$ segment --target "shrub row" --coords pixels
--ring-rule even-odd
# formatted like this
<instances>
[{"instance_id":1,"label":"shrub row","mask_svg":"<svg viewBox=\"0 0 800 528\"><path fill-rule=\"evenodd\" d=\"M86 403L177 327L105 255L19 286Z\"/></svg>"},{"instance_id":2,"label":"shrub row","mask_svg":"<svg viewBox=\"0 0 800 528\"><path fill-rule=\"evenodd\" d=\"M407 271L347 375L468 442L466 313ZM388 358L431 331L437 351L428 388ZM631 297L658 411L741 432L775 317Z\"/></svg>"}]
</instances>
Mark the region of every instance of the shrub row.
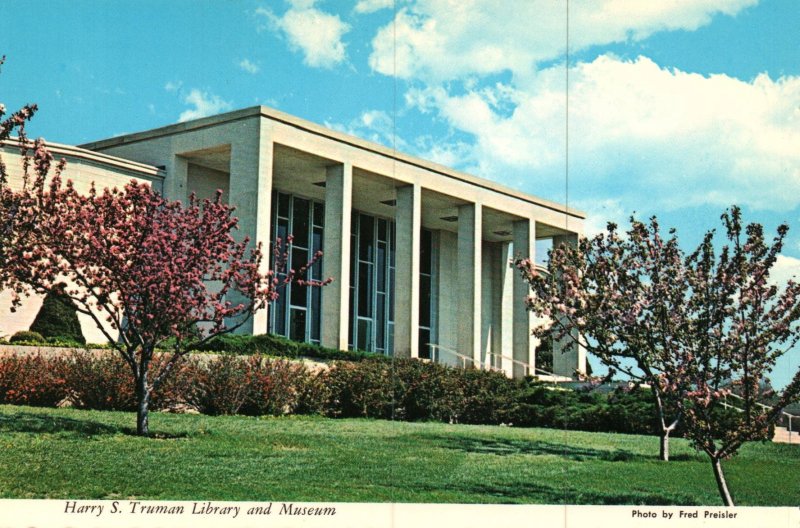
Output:
<instances>
[{"instance_id":1,"label":"shrub row","mask_svg":"<svg viewBox=\"0 0 800 528\"><path fill-rule=\"evenodd\" d=\"M295 342L282 337L268 334L260 335L240 335L224 334L213 339L206 343L202 351L222 354L245 355L262 355L288 358L292 359L304 357L329 361L333 360L348 361L362 361L366 359L386 360L386 356L369 352L355 351L346 351L324 347L310 343ZM75 348L100 349L109 349L110 345L88 344L78 341L68 336L57 336L45 337L34 331L20 331L11 336L7 342L11 344L33 346L49 346ZM165 349L169 349L169 341L163 345ZM0 340L0 344L6 344L5 340Z\"/></svg>"},{"instance_id":2,"label":"shrub row","mask_svg":"<svg viewBox=\"0 0 800 528\"><path fill-rule=\"evenodd\" d=\"M357 351L346 351L324 347L310 343L292 341L282 337L269 334L257 335L244 335L224 334L211 340L204 346L204 350L217 353L243 355L265 355L292 358L305 357L326 360L361 361L368 359L384 359L385 356L373 353Z\"/></svg>"},{"instance_id":3,"label":"shrub row","mask_svg":"<svg viewBox=\"0 0 800 528\"><path fill-rule=\"evenodd\" d=\"M654 409L647 392L618 390L610 394L561 389L528 380L513 381L501 373L459 369L413 360L386 361L370 358L357 362L336 362L328 369L312 369L302 363L254 356L220 355L193 355L181 361L163 386L152 397L152 409L186 407L210 415L233 414L260 415L319 414L331 417L361 417L415 421L421 420L473 424L502 424L627 433L655 434ZM113 410L135 410L135 399L130 368L115 354L77 351L67 356L9 355L0 357L0 403L48 406L68 404L81 408ZM162 358L157 357L152 368L157 369Z\"/></svg>"}]
</instances>

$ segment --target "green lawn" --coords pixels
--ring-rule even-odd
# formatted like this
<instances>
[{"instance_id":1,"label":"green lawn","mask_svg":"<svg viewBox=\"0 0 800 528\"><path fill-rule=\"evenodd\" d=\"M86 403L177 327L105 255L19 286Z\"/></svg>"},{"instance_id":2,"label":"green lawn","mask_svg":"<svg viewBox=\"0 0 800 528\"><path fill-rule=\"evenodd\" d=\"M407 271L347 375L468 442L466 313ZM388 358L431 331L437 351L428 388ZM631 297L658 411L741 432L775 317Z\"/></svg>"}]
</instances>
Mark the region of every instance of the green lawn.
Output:
<instances>
[{"instance_id":1,"label":"green lawn","mask_svg":"<svg viewBox=\"0 0 800 528\"><path fill-rule=\"evenodd\" d=\"M0 406L0 498L127 498L155 499L401 502L627 504L720 504L709 463L681 440L673 440L673 462L658 462L655 437L534 429L360 420L335 420L311 417L261 418L152 414L151 427L157 438L140 438L130 435L134 414L7 406ZM725 466L736 505L800 505L800 446L761 443L749 445Z\"/></svg>"}]
</instances>

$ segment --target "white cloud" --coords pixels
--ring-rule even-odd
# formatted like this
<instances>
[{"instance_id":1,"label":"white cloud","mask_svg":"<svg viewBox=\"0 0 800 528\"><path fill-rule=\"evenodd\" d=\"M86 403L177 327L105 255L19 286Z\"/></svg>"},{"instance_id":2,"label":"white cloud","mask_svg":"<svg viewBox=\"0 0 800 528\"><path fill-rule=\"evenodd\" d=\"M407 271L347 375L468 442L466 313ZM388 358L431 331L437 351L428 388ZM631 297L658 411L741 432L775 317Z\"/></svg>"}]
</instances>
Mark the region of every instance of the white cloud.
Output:
<instances>
[{"instance_id":1,"label":"white cloud","mask_svg":"<svg viewBox=\"0 0 800 528\"><path fill-rule=\"evenodd\" d=\"M800 77L773 79L763 73L749 83L723 75L706 76L661 68L645 57L630 61L602 55L593 61L576 65L570 73L569 134L569 173L573 196L620 197L644 211L655 205L666 209L703 204L726 206L736 203L758 209L785 211L796 207L800 187ZM502 85L452 94L440 86L409 90L406 103L444 119L451 127L474 137L473 155L480 174L562 201L565 169L565 105L563 64L539 71L530 83L512 88Z\"/></svg>"},{"instance_id":2,"label":"white cloud","mask_svg":"<svg viewBox=\"0 0 800 528\"><path fill-rule=\"evenodd\" d=\"M771 271L769 281L772 283L782 287L786 285L790 279L796 282L800 279L800 259L779 254Z\"/></svg>"},{"instance_id":3,"label":"white cloud","mask_svg":"<svg viewBox=\"0 0 800 528\"><path fill-rule=\"evenodd\" d=\"M182 87L183 83L182 81L169 81L165 84L164 89L168 92L176 92Z\"/></svg>"},{"instance_id":4,"label":"white cloud","mask_svg":"<svg viewBox=\"0 0 800 528\"><path fill-rule=\"evenodd\" d=\"M303 54L305 64L313 67L330 68L343 62L346 58L345 45L342 41L342 36L350 30L350 26L342 21L338 15L332 15L315 8L315 0L293 0L290 7L282 16L278 16L270 10L265 8L258 8L255 13L266 17L272 30L282 34L286 39L291 49L299 51Z\"/></svg>"},{"instance_id":5,"label":"white cloud","mask_svg":"<svg viewBox=\"0 0 800 528\"><path fill-rule=\"evenodd\" d=\"M225 101L218 96L195 88L190 91L183 99L184 103L193 107L182 112L179 117L178 121L182 122L208 116L217 114L232 109L232 103Z\"/></svg>"},{"instance_id":6,"label":"white cloud","mask_svg":"<svg viewBox=\"0 0 800 528\"><path fill-rule=\"evenodd\" d=\"M609 221L619 225L621 233L630 227L629 219L634 211L626 211L620 200L613 198L608 199L584 200L580 200L569 205L584 212L587 216L583 226L583 234L590 237L600 233L606 233Z\"/></svg>"},{"instance_id":7,"label":"white cloud","mask_svg":"<svg viewBox=\"0 0 800 528\"><path fill-rule=\"evenodd\" d=\"M394 0L359 0L355 7L355 11L358 13L365 14L372 13L383 9L392 8L394 5Z\"/></svg>"},{"instance_id":8,"label":"white cloud","mask_svg":"<svg viewBox=\"0 0 800 528\"><path fill-rule=\"evenodd\" d=\"M255 74L259 72L260 69L258 65L246 58L238 62L238 66L244 71L251 74Z\"/></svg>"},{"instance_id":9,"label":"white cloud","mask_svg":"<svg viewBox=\"0 0 800 528\"><path fill-rule=\"evenodd\" d=\"M374 71L407 79L416 78L438 81L507 71L523 76L532 74L536 63L563 56L566 46L566 3L549 0L509 0L488 2L484 0L417 0L414 4L399 10L394 20L379 30L373 41L370 64ZM643 39L659 31L678 30L693 30L709 23L715 14L735 15L744 8L757 4L758 0L677 0L654 2L635 0L573 0L570 4L570 48L573 52L590 46Z\"/></svg>"},{"instance_id":10,"label":"white cloud","mask_svg":"<svg viewBox=\"0 0 800 528\"><path fill-rule=\"evenodd\" d=\"M407 150L407 144L395 134L395 124L393 118L386 112L379 110L368 110L361 113L361 115L346 125L326 122L324 126L370 141L381 144L388 147L403 150Z\"/></svg>"}]
</instances>

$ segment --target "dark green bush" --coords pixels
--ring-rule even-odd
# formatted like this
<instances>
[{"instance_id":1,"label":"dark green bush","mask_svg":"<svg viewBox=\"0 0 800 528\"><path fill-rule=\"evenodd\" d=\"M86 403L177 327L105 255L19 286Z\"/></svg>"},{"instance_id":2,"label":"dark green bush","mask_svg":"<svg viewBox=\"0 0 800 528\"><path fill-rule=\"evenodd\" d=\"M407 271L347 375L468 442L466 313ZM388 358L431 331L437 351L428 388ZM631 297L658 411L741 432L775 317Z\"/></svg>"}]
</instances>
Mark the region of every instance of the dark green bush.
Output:
<instances>
[{"instance_id":1,"label":"dark green bush","mask_svg":"<svg viewBox=\"0 0 800 528\"><path fill-rule=\"evenodd\" d=\"M31 331L37 332L46 338L59 338L64 341L85 344L85 339L83 335L74 302L67 297L50 292L44 299L42 306L30 328Z\"/></svg>"},{"instance_id":2,"label":"dark green bush","mask_svg":"<svg viewBox=\"0 0 800 528\"><path fill-rule=\"evenodd\" d=\"M13 344L18 343L23 343L46 344L45 338L39 333L35 331L20 331L12 335L8 342Z\"/></svg>"},{"instance_id":3,"label":"dark green bush","mask_svg":"<svg viewBox=\"0 0 800 528\"><path fill-rule=\"evenodd\" d=\"M254 355L259 354L286 357L297 357L297 343L284 338L268 334L249 336L244 335L224 334L209 341L205 347L206 350L223 354L246 355Z\"/></svg>"},{"instance_id":4,"label":"dark green bush","mask_svg":"<svg viewBox=\"0 0 800 528\"><path fill-rule=\"evenodd\" d=\"M324 360L362 361L366 359L386 359L383 355L372 353L356 351L345 351L323 347L310 343L292 341L283 337L269 334L264 334L252 336L244 335L224 334L209 341L204 348L208 351L224 354L247 355L264 355L291 358L295 358L300 356Z\"/></svg>"},{"instance_id":5,"label":"dark green bush","mask_svg":"<svg viewBox=\"0 0 800 528\"><path fill-rule=\"evenodd\" d=\"M325 373L324 382L328 389L328 397L323 410L328 416L345 418L352 417L382 418L387 419L392 418L393 402L393 393L391 379L391 364L387 362L378 360L367 360L356 363L352 362L337 362Z\"/></svg>"}]
</instances>

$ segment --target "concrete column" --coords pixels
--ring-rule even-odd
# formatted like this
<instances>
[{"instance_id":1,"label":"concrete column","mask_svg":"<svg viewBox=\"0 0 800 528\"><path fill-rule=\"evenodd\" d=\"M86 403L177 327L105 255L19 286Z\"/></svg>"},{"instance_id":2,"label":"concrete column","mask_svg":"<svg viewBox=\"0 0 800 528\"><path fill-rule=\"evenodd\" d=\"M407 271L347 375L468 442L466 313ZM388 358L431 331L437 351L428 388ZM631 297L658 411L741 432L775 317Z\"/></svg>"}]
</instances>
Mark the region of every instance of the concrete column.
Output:
<instances>
[{"instance_id":1,"label":"concrete column","mask_svg":"<svg viewBox=\"0 0 800 528\"><path fill-rule=\"evenodd\" d=\"M513 368L513 378L523 378L526 373L535 374L535 340L531 334L533 319L533 315L526 308L525 300L529 294L529 285L522 277L521 273L513 269L513 276L512 311L513 316L512 327L512 354L515 361ZM513 244L514 258L524 258L535 259L535 221L528 219L513 222ZM526 363L532 366L527 373L524 366L517 362Z\"/></svg>"},{"instance_id":2,"label":"concrete column","mask_svg":"<svg viewBox=\"0 0 800 528\"><path fill-rule=\"evenodd\" d=\"M421 189L418 183L398 188L396 192L396 239L395 250L396 266L395 270L394 353L395 357L410 357L415 358L419 356L419 315L420 293L419 281L420 265L421 205Z\"/></svg>"},{"instance_id":3,"label":"concrete column","mask_svg":"<svg viewBox=\"0 0 800 528\"><path fill-rule=\"evenodd\" d=\"M323 245L323 277L333 277L333 282L322 289L321 342L323 346L344 350L348 349L348 337L350 308L349 303L350 283L352 189L352 164L346 163L327 168L326 176L325 199L325 227Z\"/></svg>"},{"instance_id":4,"label":"concrete column","mask_svg":"<svg viewBox=\"0 0 800 528\"><path fill-rule=\"evenodd\" d=\"M468 204L459 207L458 220L457 263L458 268L457 287L457 309L458 319L456 324L457 332L458 353L472 358L476 367L481 363L481 301L482 227L482 204Z\"/></svg>"},{"instance_id":5,"label":"concrete column","mask_svg":"<svg viewBox=\"0 0 800 528\"><path fill-rule=\"evenodd\" d=\"M499 312L496 316L500 330L497 343L495 347L496 361L494 367L500 368L510 376L513 376L513 365L511 361L513 354L513 283L517 269L509 265L509 261L514 257L512 243L504 242L501 246L500 258L497 266L499 275L498 292L499 297L497 307Z\"/></svg>"},{"instance_id":6,"label":"concrete column","mask_svg":"<svg viewBox=\"0 0 800 528\"><path fill-rule=\"evenodd\" d=\"M586 355L585 350L576 343L574 338L577 338L577 332L572 337L566 336L561 339L553 339L553 370L554 374L562 376L575 377L575 370L584 374L586 370ZM567 235L561 235L553 237L553 248L556 248L564 244L568 244L573 246L577 245L577 234L572 233Z\"/></svg>"},{"instance_id":7,"label":"concrete column","mask_svg":"<svg viewBox=\"0 0 800 528\"><path fill-rule=\"evenodd\" d=\"M261 243L262 251L268 254L270 248L271 218L271 198L273 174L273 156L274 150L271 129L262 122L256 133L245 135L231 145L229 204L236 208L236 215L239 220L239 228L234 235L241 238L248 236L253 245ZM256 312L243 326L238 329L237 333L257 335L266 333L268 329L268 308ZM265 273L270 268L267 254L261 262L261 271Z\"/></svg>"},{"instance_id":8,"label":"concrete column","mask_svg":"<svg viewBox=\"0 0 800 528\"><path fill-rule=\"evenodd\" d=\"M168 199L173 200L179 200L185 204L188 198L188 163L187 159L178 155L169 154L170 161L165 167L167 175L163 183L163 187L161 191L162 195Z\"/></svg>"}]
</instances>

